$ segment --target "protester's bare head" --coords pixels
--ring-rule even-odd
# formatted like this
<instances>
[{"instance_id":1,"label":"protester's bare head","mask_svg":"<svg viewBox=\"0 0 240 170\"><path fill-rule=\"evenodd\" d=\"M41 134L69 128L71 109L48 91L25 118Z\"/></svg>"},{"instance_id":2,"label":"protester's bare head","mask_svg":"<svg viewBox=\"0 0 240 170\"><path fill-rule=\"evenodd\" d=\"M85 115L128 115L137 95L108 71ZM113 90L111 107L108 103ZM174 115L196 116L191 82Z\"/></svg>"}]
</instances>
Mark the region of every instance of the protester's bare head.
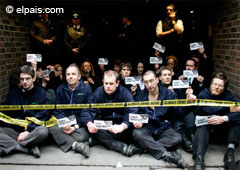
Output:
<instances>
[{"instance_id":1,"label":"protester's bare head","mask_svg":"<svg viewBox=\"0 0 240 170\"><path fill-rule=\"evenodd\" d=\"M131 75L132 67L131 63L129 62L124 62L120 64L121 69L120 73L123 79L124 78L129 77Z\"/></svg>"},{"instance_id":2,"label":"protester's bare head","mask_svg":"<svg viewBox=\"0 0 240 170\"><path fill-rule=\"evenodd\" d=\"M155 92L158 88L158 84L159 80L156 76L155 72L151 70L147 71L146 71L143 76L144 86L145 84L146 89L150 92Z\"/></svg>"},{"instance_id":3,"label":"protester's bare head","mask_svg":"<svg viewBox=\"0 0 240 170\"><path fill-rule=\"evenodd\" d=\"M211 82L210 89L212 95L217 95L215 96L222 94L228 86L229 82L229 80L227 76L222 72L218 72L218 73L213 74Z\"/></svg>"},{"instance_id":4,"label":"protester's bare head","mask_svg":"<svg viewBox=\"0 0 240 170\"><path fill-rule=\"evenodd\" d=\"M159 73L159 79L160 79L162 84L165 85L169 85L171 83L172 79L172 73L173 73L171 68L167 66L162 66L161 68L160 66Z\"/></svg>"},{"instance_id":5,"label":"protester's bare head","mask_svg":"<svg viewBox=\"0 0 240 170\"><path fill-rule=\"evenodd\" d=\"M25 65L21 67L20 72L20 83L21 87L25 90L29 90L33 88L35 79L35 72L33 68L33 67L26 65Z\"/></svg>"},{"instance_id":6,"label":"protester's bare head","mask_svg":"<svg viewBox=\"0 0 240 170\"><path fill-rule=\"evenodd\" d=\"M67 83L70 84L68 85L72 87L76 87L76 86L81 78L80 70L78 66L74 63L70 65L69 65L66 70L66 77Z\"/></svg>"},{"instance_id":7,"label":"protester's bare head","mask_svg":"<svg viewBox=\"0 0 240 170\"><path fill-rule=\"evenodd\" d=\"M119 79L118 81L119 75L116 71L110 70L107 71L105 71L103 76L103 80L104 90L108 95L110 95L114 93L119 85Z\"/></svg>"}]
</instances>

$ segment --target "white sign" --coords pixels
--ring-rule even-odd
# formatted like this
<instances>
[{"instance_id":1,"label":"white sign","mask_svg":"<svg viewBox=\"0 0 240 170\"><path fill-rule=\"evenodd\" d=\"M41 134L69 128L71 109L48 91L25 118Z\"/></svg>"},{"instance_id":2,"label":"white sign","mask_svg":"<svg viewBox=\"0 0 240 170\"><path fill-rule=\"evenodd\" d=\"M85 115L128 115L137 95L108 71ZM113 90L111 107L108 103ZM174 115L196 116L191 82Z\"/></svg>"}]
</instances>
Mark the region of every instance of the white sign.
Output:
<instances>
[{"instance_id":1,"label":"white sign","mask_svg":"<svg viewBox=\"0 0 240 170\"><path fill-rule=\"evenodd\" d=\"M98 61L99 66L100 64L104 65L108 65L108 58L99 58Z\"/></svg>"},{"instance_id":2,"label":"white sign","mask_svg":"<svg viewBox=\"0 0 240 170\"><path fill-rule=\"evenodd\" d=\"M184 70L183 73L184 78L185 77L189 77L196 78L198 77L198 70Z\"/></svg>"},{"instance_id":3,"label":"white sign","mask_svg":"<svg viewBox=\"0 0 240 170\"><path fill-rule=\"evenodd\" d=\"M38 62L42 62L42 55L40 54L28 54L26 55L27 61L28 62L37 61Z\"/></svg>"},{"instance_id":4,"label":"white sign","mask_svg":"<svg viewBox=\"0 0 240 170\"><path fill-rule=\"evenodd\" d=\"M208 125L208 119L216 115L206 116L199 116L197 115L195 120L195 124L198 128L198 126Z\"/></svg>"},{"instance_id":5,"label":"white sign","mask_svg":"<svg viewBox=\"0 0 240 170\"><path fill-rule=\"evenodd\" d=\"M75 115L73 115L68 117L62 118L57 120L58 124L59 129L60 128L68 124L72 125L77 124L77 123Z\"/></svg>"},{"instance_id":6,"label":"white sign","mask_svg":"<svg viewBox=\"0 0 240 170\"><path fill-rule=\"evenodd\" d=\"M153 48L161 52L162 53L164 53L166 48L167 47L162 46L162 45L155 42L153 46Z\"/></svg>"},{"instance_id":7,"label":"white sign","mask_svg":"<svg viewBox=\"0 0 240 170\"><path fill-rule=\"evenodd\" d=\"M112 121L97 120L94 120L94 125L99 129L105 130L109 130L112 126Z\"/></svg>"},{"instance_id":8,"label":"white sign","mask_svg":"<svg viewBox=\"0 0 240 170\"><path fill-rule=\"evenodd\" d=\"M172 87L176 89L179 88L188 88L189 86L189 81L187 80L173 80L172 83Z\"/></svg>"},{"instance_id":9,"label":"white sign","mask_svg":"<svg viewBox=\"0 0 240 170\"><path fill-rule=\"evenodd\" d=\"M125 84L140 84L140 77L138 76L134 76L136 77L126 77L125 80Z\"/></svg>"},{"instance_id":10,"label":"white sign","mask_svg":"<svg viewBox=\"0 0 240 170\"><path fill-rule=\"evenodd\" d=\"M162 64L162 57L150 57L150 64Z\"/></svg>"},{"instance_id":11,"label":"white sign","mask_svg":"<svg viewBox=\"0 0 240 170\"><path fill-rule=\"evenodd\" d=\"M200 48L204 48L203 42L196 42L194 43L190 43L190 48L191 52L192 50L196 50Z\"/></svg>"},{"instance_id":12,"label":"white sign","mask_svg":"<svg viewBox=\"0 0 240 170\"><path fill-rule=\"evenodd\" d=\"M144 123L148 123L149 115L147 114L134 114L130 113L129 116L129 122L135 123L133 122Z\"/></svg>"}]
</instances>

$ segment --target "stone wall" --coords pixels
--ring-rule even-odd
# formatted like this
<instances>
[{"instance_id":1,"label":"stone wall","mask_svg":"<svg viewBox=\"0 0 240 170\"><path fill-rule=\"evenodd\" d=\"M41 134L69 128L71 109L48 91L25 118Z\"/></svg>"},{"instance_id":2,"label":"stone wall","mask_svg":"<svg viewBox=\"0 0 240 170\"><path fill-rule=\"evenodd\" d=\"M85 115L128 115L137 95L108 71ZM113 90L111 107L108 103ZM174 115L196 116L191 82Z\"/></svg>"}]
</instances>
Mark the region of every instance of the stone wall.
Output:
<instances>
[{"instance_id":1,"label":"stone wall","mask_svg":"<svg viewBox=\"0 0 240 170\"><path fill-rule=\"evenodd\" d=\"M30 27L29 22L26 16L19 14L8 14L6 11L6 6L10 4L9 3L5 1L4 2L0 1L0 103L2 103L6 98L9 90L8 83L9 76L12 72L12 70L17 69L23 65L24 65L26 60L26 55L30 50L30 31Z\"/></svg>"},{"instance_id":2,"label":"stone wall","mask_svg":"<svg viewBox=\"0 0 240 170\"><path fill-rule=\"evenodd\" d=\"M232 91L240 99L240 1L238 0L225 1L222 7L217 10L213 27L213 56L214 66L216 71L222 71L227 74L230 79L230 84L228 89Z\"/></svg>"}]
</instances>

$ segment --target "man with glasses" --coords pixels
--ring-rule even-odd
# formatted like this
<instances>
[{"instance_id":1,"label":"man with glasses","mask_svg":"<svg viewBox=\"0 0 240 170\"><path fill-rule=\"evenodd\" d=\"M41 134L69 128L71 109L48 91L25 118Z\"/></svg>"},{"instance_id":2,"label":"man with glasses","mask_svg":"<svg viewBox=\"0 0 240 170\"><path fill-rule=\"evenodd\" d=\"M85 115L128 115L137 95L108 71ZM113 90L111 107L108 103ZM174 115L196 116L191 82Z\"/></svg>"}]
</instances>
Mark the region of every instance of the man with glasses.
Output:
<instances>
[{"instance_id":1,"label":"man with glasses","mask_svg":"<svg viewBox=\"0 0 240 170\"><path fill-rule=\"evenodd\" d=\"M212 135L217 134L214 138L216 140L227 139L227 143L228 145L227 150L224 157L224 165L226 169L229 164L235 162L234 157L234 150L239 144L240 119L240 107L238 106L227 107L209 106L203 106L199 108L198 116L209 116L208 120L205 125L198 125L196 120L197 131L196 129L194 144L193 158L195 161L194 170L205 170L204 157L208 147L210 132L212 137ZM227 101L232 101L237 102L236 97L232 95L230 91L227 90L227 88L229 81L224 73L219 72L213 75L210 87L205 89L201 91L198 97L200 99L220 100Z\"/></svg>"}]
</instances>

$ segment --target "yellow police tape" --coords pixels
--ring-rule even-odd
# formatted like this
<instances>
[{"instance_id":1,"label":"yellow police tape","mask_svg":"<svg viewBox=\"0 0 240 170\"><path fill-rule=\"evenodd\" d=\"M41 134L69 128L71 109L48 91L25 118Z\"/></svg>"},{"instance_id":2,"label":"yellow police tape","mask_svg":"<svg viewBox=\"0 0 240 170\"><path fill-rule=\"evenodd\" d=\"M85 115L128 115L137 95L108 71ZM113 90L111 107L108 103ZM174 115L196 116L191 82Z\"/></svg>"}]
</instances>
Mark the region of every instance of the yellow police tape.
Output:
<instances>
[{"instance_id":1,"label":"yellow police tape","mask_svg":"<svg viewBox=\"0 0 240 170\"><path fill-rule=\"evenodd\" d=\"M103 103L83 104L59 104L53 105L55 104L37 105L0 105L0 111L24 110L42 110L63 109L74 109L93 108L114 108L135 107L148 107L153 106L158 107L162 107L183 106L216 106L225 107L236 106L240 106L240 102L227 101L215 100L202 99L198 99L193 102L190 102L186 99L179 99L175 100L163 100L151 101L131 102L125 102L107 103Z\"/></svg>"},{"instance_id":2,"label":"yellow police tape","mask_svg":"<svg viewBox=\"0 0 240 170\"><path fill-rule=\"evenodd\" d=\"M136 107L148 107L152 106L157 107L163 107L184 106L214 106L223 107L240 106L240 102L227 101L215 100L202 99L198 99L193 102L190 102L186 99L178 99L176 100L162 100L152 101L130 102L126 102L108 103L104 103L82 104L61 104L53 105L55 104L39 105L0 105L0 111L26 110L37 110L68 109L73 109L94 108L115 108ZM21 120L12 118L0 112L0 121L2 121L6 123L21 126L26 128L31 122L32 122L38 125L44 125L47 127L51 127L57 125L57 119L53 116L47 121L41 121L37 119L34 117L26 117L26 120Z\"/></svg>"}]
</instances>

